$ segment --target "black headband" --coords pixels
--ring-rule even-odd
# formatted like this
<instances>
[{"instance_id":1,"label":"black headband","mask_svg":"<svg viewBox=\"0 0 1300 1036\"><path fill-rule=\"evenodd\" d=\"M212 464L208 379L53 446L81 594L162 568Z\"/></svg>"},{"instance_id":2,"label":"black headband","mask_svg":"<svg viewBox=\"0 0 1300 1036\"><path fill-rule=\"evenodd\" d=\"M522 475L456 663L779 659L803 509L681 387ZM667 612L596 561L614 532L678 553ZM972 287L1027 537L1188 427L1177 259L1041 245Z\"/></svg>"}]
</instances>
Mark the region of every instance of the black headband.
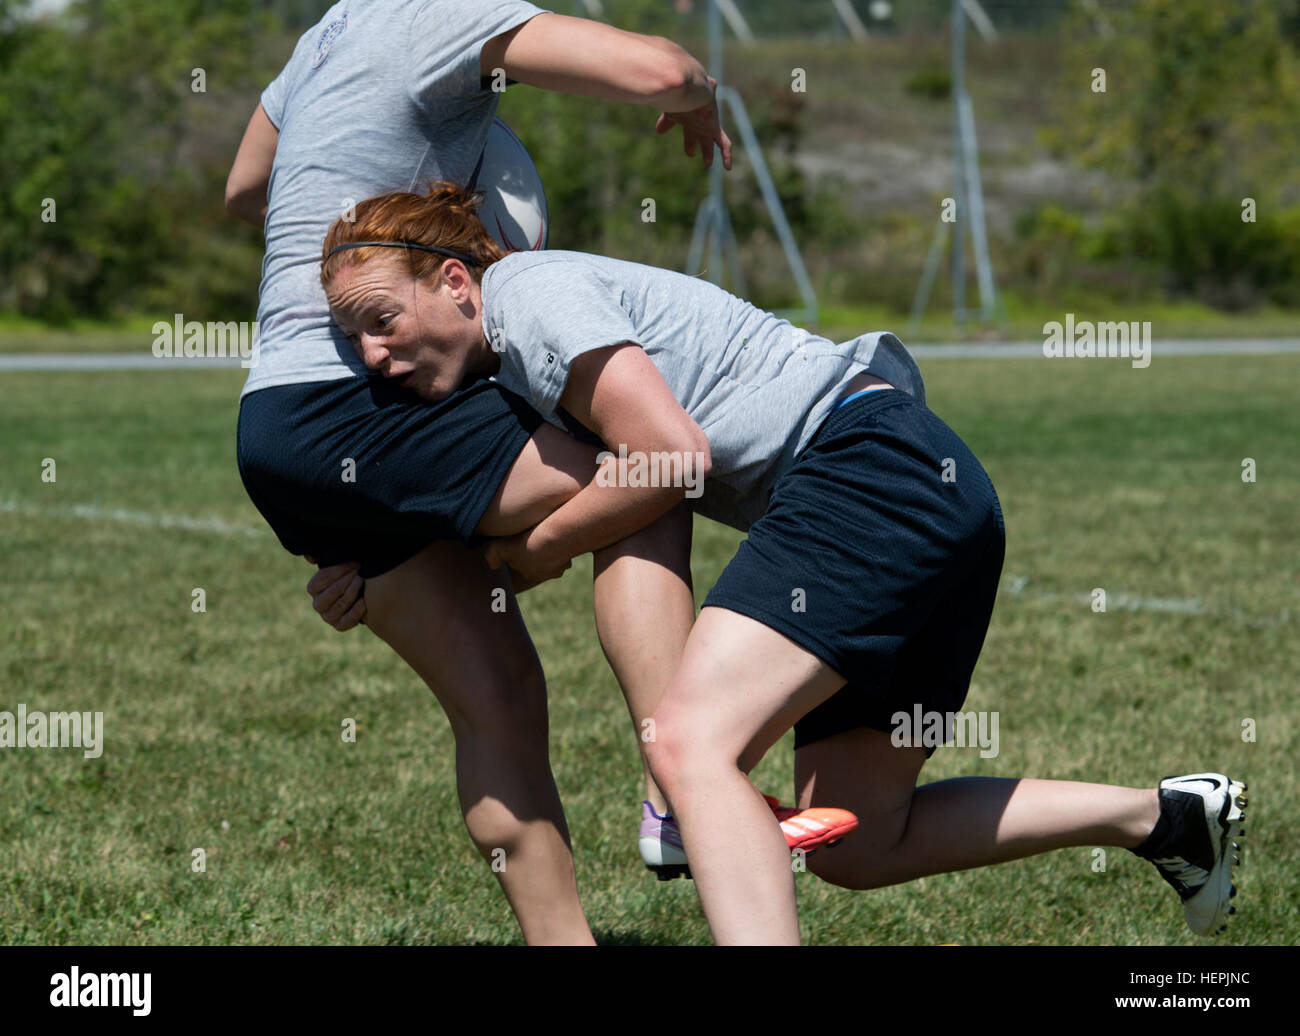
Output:
<instances>
[{"instance_id":1,"label":"black headband","mask_svg":"<svg viewBox=\"0 0 1300 1036\"><path fill-rule=\"evenodd\" d=\"M413 242L399 241L365 241L342 244L335 247L325 256L326 260L342 250L365 247L401 247L418 249L452 258L456 258L469 265L477 266L481 264L474 257L458 251Z\"/></svg>"}]
</instances>

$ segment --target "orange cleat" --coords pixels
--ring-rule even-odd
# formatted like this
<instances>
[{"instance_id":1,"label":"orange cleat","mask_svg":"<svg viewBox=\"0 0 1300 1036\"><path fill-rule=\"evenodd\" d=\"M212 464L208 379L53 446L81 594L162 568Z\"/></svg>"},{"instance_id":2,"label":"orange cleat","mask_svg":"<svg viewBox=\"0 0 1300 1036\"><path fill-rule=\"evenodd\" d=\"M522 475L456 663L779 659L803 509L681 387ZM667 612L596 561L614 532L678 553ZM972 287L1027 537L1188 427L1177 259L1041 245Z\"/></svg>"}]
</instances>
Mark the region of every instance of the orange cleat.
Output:
<instances>
[{"instance_id":1,"label":"orange cleat","mask_svg":"<svg viewBox=\"0 0 1300 1036\"><path fill-rule=\"evenodd\" d=\"M802 810L792 807L781 806L778 799L772 796L764 795L765 800L778 820L789 847L793 850L801 850L807 853L819 847L833 847L844 836L857 828L858 821L855 815L844 809L825 807L812 807Z\"/></svg>"},{"instance_id":2,"label":"orange cleat","mask_svg":"<svg viewBox=\"0 0 1300 1036\"><path fill-rule=\"evenodd\" d=\"M763 795L779 823L790 850L808 855L820 847L831 847L858 826L858 820L851 812L837 808L814 807L804 810L780 805L776 797ZM643 802L639 844L643 862L662 881L681 877L692 878L675 819L669 814L657 814L649 802Z\"/></svg>"}]
</instances>

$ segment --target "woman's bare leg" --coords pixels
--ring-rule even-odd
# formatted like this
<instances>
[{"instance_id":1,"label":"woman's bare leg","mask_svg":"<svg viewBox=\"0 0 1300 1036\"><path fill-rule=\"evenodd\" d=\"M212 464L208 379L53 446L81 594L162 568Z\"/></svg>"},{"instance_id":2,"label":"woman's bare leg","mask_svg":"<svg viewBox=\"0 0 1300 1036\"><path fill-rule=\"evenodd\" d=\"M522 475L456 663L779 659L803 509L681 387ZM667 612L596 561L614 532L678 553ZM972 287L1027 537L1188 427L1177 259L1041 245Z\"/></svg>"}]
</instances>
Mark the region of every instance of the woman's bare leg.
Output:
<instances>
[{"instance_id":1,"label":"woman's bare leg","mask_svg":"<svg viewBox=\"0 0 1300 1036\"><path fill-rule=\"evenodd\" d=\"M579 442L566 433L548 424L541 424L524 446L484 513L475 531L482 536L501 537L513 535L532 527L576 494L593 479L597 468L597 449L593 446Z\"/></svg>"},{"instance_id":2,"label":"woman's bare leg","mask_svg":"<svg viewBox=\"0 0 1300 1036\"><path fill-rule=\"evenodd\" d=\"M922 747L894 747L888 733L861 728L803 746L796 753L795 769L800 805L832 802L855 813L861 824L833 851L808 857L808 868L826 880L846 888L863 889L895 884L931 874L969 869L1072 846L1114 846L1134 849L1150 834L1160 816L1156 789L1141 789L1068 781L982 777L958 778L913 787L926 753Z\"/></svg>"},{"instance_id":3,"label":"woman's bare leg","mask_svg":"<svg viewBox=\"0 0 1300 1036\"><path fill-rule=\"evenodd\" d=\"M646 723L658 705L661 694L678 667L695 615L689 564L693 514L684 503L636 534L594 553L594 607L597 631L604 654L624 693L638 741L642 763L646 798L661 815L667 810L667 800L653 779L647 757L647 745L655 737L654 727Z\"/></svg>"},{"instance_id":4,"label":"woman's bare leg","mask_svg":"<svg viewBox=\"0 0 1300 1036\"><path fill-rule=\"evenodd\" d=\"M771 812L744 772L747 761L758 758L793 722L843 686L843 678L794 642L753 619L721 608L704 607L689 637L680 668L665 690L656 713L656 741L648 745L653 775L666 793L678 823L704 912L716 941L721 944L798 944L799 932L789 848Z\"/></svg>"},{"instance_id":5,"label":"woman's bare leg","mask_svg":"<svg viewBox=\"0 0 1300 1036\"><path fill-rule=\"evenodd\" d=\"M593 944L579 900L567 828L548 760L545 678L504 573L491 572L480 555L456 543L438 542L390 572L367 581L367 624L423 678L445 711L455 736L457 784L461 808L472 839L486 861L503 859L504 868L493 868L529 944ZM505 588L506 610L493 609Z\"/></svg>"},{"instance_id":6,"label":"woman's bare leg","mask_svg":"<svg viewBox=\"0 0 1300 1036\"><path fill-rule=\"evenodd\" d=\"M641 724L652 715L664 687L677 667L694 618L694 601L689 568L692 514L684 503L654 523L619 542L594 553L594 603L597 631L604 653L624 693L640 749L646 798L662 814L667 801L651 776L645 754L647 738L654 732ZM482 535L507 536L531 527L585 486L595 476L597 451L549 425L542 425L524 447L476 529Z\"/></svg>"},{"instance_id":7,"label":"woman's bare leg","mask_svg":"<svg viewBox=\"0 0 1300 1036\"><path fill-rule=\"evenodd\" d=\"M680 672L670 681L657 712L658 743L651 748L652 769L672 804L710 926L718 943L798 942L798 928L788 856L740 761L764 750L792 723L839 688L844 679L801 647L757 621L721 608L704 608L690 637ZM1070 845L1138 846L1151 833L1159 816L1155 789L1136 789L1063 781L965 778L914 788L925 750L895 748L885 733L859 729L802 747L796 755L800 807L827 803L854 811L861 825L832 851L808 857L809 870L849 888L876 887L929 874L992 864Z\"/></svg>"}]
</instances>

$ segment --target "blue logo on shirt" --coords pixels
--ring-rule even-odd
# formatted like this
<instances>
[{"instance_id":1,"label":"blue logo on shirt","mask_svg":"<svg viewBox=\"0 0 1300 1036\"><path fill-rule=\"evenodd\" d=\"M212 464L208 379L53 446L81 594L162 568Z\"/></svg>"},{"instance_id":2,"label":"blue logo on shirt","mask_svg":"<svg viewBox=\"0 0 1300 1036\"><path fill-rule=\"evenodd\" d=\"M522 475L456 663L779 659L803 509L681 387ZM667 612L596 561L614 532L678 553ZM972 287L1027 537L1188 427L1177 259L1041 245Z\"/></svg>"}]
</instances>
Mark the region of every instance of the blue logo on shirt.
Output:
<instances>
[{"instance_id":1,"label":"blue logo on shirt","mask_svg":"<svg viewBox=\"0 0 1300 1036\"><path fill-rule=\"evenodd\" d=\"M346 10L340 19L335 20L325 27L318 42L312 66L314 70L324 63L334 43L346 28L348 14Z\"/></svg>"}]
</instances>

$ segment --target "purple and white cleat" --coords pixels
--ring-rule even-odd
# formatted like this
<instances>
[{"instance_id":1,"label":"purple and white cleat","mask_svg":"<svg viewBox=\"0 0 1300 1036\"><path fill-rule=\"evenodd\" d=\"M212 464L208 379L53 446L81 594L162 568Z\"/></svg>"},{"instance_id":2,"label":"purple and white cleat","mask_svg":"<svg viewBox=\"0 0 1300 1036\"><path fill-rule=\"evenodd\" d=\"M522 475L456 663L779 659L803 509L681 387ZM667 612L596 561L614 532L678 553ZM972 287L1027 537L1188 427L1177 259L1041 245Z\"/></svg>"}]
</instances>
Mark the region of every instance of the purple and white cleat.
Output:
<instances>
[{"instance_id":1,"label":"purple and white cleat","mask_svg":"<svg viewBox=\"0 0 1300 1036\"><path fill-rule=\"evenodd\" d=\"M639 846L645 866L653 872L661 882L679 877L692 878L678 828L670 813L662 815L656 813L650 802L643 801L642 816L639 838Z\"/></svg>"}]
</instances>

